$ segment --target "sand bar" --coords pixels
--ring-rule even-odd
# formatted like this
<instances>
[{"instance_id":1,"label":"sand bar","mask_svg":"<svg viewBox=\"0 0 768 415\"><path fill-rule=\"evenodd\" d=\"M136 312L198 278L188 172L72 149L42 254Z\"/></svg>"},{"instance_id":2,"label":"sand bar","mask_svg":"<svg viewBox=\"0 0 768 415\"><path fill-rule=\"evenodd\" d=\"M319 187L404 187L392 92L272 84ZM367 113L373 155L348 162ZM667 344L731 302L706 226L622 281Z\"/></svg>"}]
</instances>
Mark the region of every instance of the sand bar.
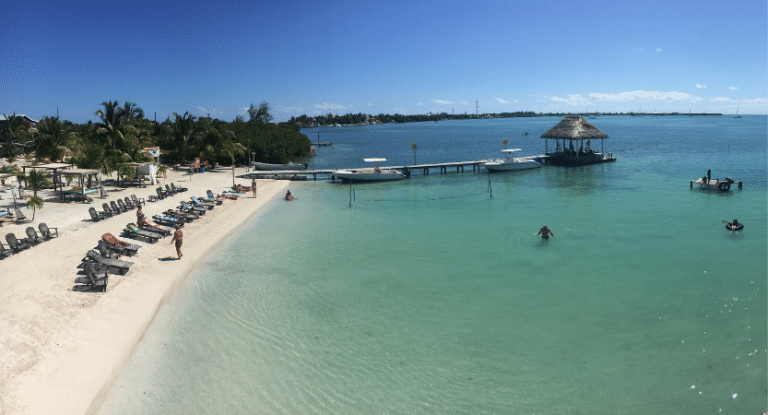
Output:
<instances>
[{"instance_id":1,"label":"sand bar","mask_svg":"<svg viewBox=\"0 0 768 415\"><path fill-rule=\"evenodd\" d=\"M125 276L110 275L106 293L85 293L72 291L79 270L78 266L88 250L94 248L103 233L110 232L118 237L126 224L136 220L134 210L95 223L90 220L87 209L92 206L101 211L101 203L136 194L140 199L155 194L155 187L123 189L108 186L107 199L94 198L93 204L56 202L52 191L44 191L45 206L35 214L35 221L22 224L4 224L0 231L5 245L5 233L14 233L19 237L25 236L25 229L43 222L58 229L59 237L0 261L0 414L88 414L97 410L115 377L119 373L166 298L173 294L184 279L209 250L258 211L272 198L281 195L290 182L259 180L257 199L248 194L235 201L229 200L183 228L184 234L183 258L178 262L169 236L154 244L121 238L142 246L137 256L124 259L135 263ZM169 171L167 182L188 187L189 191L144 206L144 213L149 217L179 205L180 200L188 201L190 195L201 196L209 189L219 194L233 183L232 170L222 169L190 177L186 172ZM12 203L10 192L1 193L0 206ZM24 206L23 213L31 220L32 211ZM250 185L248 180L236 179L237 184ZM236 174L244 173L245 169L237 169Z\"/></svg>"}]
</instances>

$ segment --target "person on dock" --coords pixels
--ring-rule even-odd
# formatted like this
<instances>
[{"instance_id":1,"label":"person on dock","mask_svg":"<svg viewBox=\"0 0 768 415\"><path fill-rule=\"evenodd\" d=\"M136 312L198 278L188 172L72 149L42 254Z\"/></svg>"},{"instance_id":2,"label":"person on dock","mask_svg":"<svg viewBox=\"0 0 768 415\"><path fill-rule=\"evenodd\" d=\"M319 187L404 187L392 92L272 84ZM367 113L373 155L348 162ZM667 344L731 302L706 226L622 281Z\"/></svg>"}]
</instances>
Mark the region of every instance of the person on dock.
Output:
<instances>
[{"instance_id":1,"label":"person on dock","mask_svg":"<svg viewBox=\"0 0 768 415\"><path fill-rule=\"evenodd\" d=\"M257 196L257 183L255 178L252 179L251 187L253 198L256 198Z\"/></svg>"},{"instance_id":2,"label":"person on dock","mask_svg":"<svg viewBox=\"0 0 768 415\"><path fill-rule=\"evenodd\" d=\"M178 257L179 261L183 255L181 252L181 248L183 241L183 233L180 228L180 227L177 223L175 226L174 224L175 230L171 243L175 243L176 250Z\"/></svg>"},{"instance_id":3,"label":"person on dock","mask_svg":"<svg viewBox=\"0 0 768 415\"><path fill-rule=\"evenodd\" d=\"M555 236L551 230L546 226L548 225L544 225L536 235L540 235L544 239L549 239L549 234L553 237L555 237Z\"/></svg>"},{"instance_id":4,"label":"person on dock","mask_svg":"<svg viewBox=\"0 0 768 415\"><path fill-rule=\"evenodd\" d=\"M291 194L290 190L288 190L285 196L285 200L288 201L294 200L296 198Z\"/></svg>"}]
</instances>

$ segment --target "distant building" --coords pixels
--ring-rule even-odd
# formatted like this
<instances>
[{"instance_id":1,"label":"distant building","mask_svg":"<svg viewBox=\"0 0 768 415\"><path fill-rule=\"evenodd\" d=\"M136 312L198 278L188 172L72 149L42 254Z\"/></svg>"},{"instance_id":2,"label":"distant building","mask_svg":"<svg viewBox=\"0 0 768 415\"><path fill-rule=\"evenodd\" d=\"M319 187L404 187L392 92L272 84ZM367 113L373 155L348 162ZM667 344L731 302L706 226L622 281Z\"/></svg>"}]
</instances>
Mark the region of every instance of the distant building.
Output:
<instances>
[{"instance_id":1,"label":"distant building","mask_svg":"<svg viewBox=\"0 0 768 415\"><path fill-rule=\"evenodd\" d=\"M34 128L38 122L38 120L35 120L31 118L24 114L16 114L16 117L21 118L28 128ZM14 116L10 114L1 114L0 117L0 124L7 122L9 117L10 117Z\"/></svg>"}]
</instances>

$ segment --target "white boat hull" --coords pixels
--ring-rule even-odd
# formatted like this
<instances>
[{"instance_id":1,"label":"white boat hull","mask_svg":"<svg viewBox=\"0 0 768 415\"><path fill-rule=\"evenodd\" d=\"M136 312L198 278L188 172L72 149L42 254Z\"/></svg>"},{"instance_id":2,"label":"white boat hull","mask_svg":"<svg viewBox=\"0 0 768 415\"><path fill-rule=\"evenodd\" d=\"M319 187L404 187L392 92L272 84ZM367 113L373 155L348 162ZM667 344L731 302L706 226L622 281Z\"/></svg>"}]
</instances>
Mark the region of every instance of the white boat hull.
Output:
<instances>
[{"instance_id":1,"label":"white boat hull","mask_svg":"<svg viewBox=\"0 0 768 415\"><path fill-rule=\"evenodd\" d=\"M540 168L541 164L535 161L531 160L526 160L524 161L492 161L484 163L483 166L490 171L494 172L509 171L531 169L536 168Z\"/></svg>"},{"instance_id":2,"label":"white boat hull","mask_svg":"<svg viewBox=\"0 0 768 415\"><path fill-rule=\"evenodd\" d=\"M370 182L379 181L401 180L407 178L404 174L397 170L382 170L377 172L373 169L361 169L357 170L338 170L334 172L334 176L344 181Z\"/></svg>"},{"instance_id":3,"label":"white boat hull","mask_svg":"<svg viewBox=\"0 0 768 415\"><path fill-rule=\"evenodd\" d=\"M273 170L277 171L296 170L306 170L307 167L306 164L295 164L291 163L285 164L273 164L257 162L252 162L253 167L257 170Z\"/></svg>"}]
</instances>

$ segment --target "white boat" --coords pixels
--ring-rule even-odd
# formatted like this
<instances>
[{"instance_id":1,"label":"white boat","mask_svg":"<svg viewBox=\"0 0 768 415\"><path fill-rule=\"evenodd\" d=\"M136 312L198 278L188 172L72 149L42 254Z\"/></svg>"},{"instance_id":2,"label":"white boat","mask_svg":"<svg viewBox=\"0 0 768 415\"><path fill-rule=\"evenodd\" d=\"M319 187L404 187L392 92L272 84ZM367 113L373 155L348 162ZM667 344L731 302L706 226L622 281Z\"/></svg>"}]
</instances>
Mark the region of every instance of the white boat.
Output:
<instances>
[{"instance_id":1,"label":"white boat","mask_svg":"<svg viewBox=\"0 0 768 415\"><path fill-rule=\"evenodd\" d=\"M383 158L367 158L363 161L376 164L373 168L357 169L343 169L334 171L334 176L344 181L354 181L365 182L380 181L401 180L407 177L400 171L393 169L381 169L378 164L387 160Z\"/></svg>"},{"instance_id":2,"label":"white boat","mask_svg":"<svg viewBox=\"0 0 768 415\"><path fill-rule=\"evenodd\" d=\"M713 190L718 190L722 192L728 192L732 185L737 185L740 190L742 187L742 181L736 181L731 178L719 179L707 179L707 177L702 177L695 180L691 181L690 187L693 188L693 184L695 183L699 185L699 188Z\"/></svg>"},{"instance_id":3,"label":"white boat","mask_svg":"<svg viewBox=\"0 0 768 415\"><path fill-rule=\"evenodd\" d=\"M512 154L519 151L523 151L520 149L505 149L501 151L505 154L503 158L494 160L489 160L482 165L491 172L506 171L529 169L538 168L543 165L532 158L513 158Z\"/></svg>"},{"instance_id":4,"label":"white boat","mask_svg":"<svg viewBox=\"0 0 768 415\"><path fill-rule=\"evenodd\" d=\"M296 164L292 163L282 164L272 164L257 162L253 161L252 163L253 167L257 170L274 170L278 171L287 170L304 170L307 168L307 164Z\"/></svg>"}]
</instances>

